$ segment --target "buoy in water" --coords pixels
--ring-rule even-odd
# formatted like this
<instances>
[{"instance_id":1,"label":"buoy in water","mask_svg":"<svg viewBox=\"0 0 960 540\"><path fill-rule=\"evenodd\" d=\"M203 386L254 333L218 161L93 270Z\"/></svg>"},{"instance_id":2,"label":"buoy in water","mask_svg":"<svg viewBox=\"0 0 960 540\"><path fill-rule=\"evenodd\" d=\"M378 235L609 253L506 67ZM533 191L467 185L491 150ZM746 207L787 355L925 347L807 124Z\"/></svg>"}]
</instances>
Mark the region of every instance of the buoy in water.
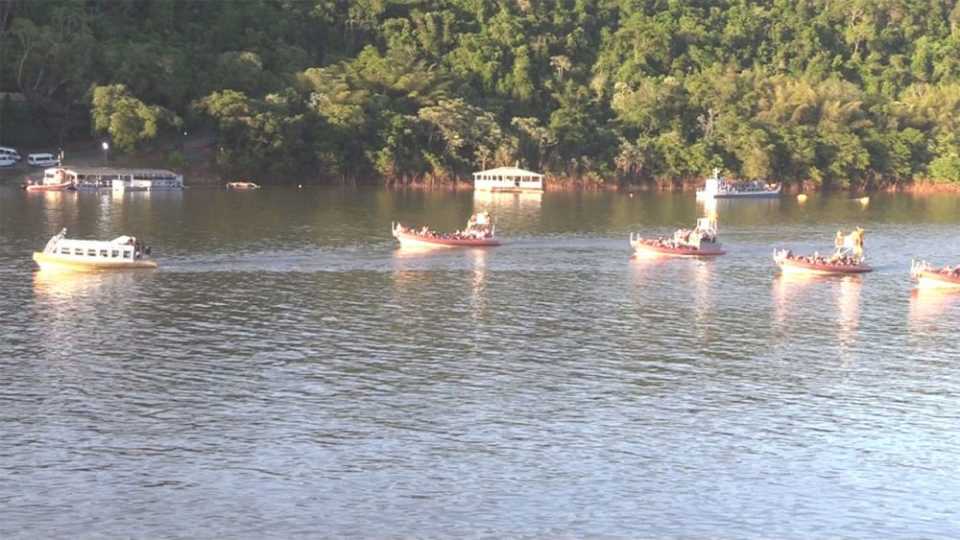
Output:
<instances>
[{"instance_id":1,"label":"buoy in water","mask_svg":"<svg viewBox=\"0 0 960 540\"><path fill-rule=\"evenodd\" d=\"M869 196L865 196L858 199L857 200L861 205L865 206L869 204L870 200Z\"/></svg>"},{"instance_id":2,"label":"buoy in water","mask_svg":"<svg viewBox=\"0 0 960 540\"><path fill-rule=\"evenodd\" d=\"M302 184L298 184L298 189L302 189Z\"/></svg>"},{"instance_id":3,"label":"buoy in water","mask_svg":"<svg viewBox=\"0 0 960 540\"><path fill-rule=\"evenodd\" d=\"M807 201L808 197L806 193L802 193L797 195L797 200L799 203L803 203Z\"/></svg>"}]
</instances>

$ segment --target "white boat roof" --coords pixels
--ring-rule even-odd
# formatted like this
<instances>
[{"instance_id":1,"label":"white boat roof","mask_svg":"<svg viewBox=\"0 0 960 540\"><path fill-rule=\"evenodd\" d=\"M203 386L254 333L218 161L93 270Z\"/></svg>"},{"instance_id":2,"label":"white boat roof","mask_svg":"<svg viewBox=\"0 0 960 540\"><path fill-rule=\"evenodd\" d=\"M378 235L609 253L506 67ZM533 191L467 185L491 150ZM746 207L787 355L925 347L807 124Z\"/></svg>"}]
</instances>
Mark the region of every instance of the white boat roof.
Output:
<instances>
[{"instance_id":1,"label":"white boat roof","mask_svg":"<svg viewBox=\"0 0 960 540\"><path fill-rule=\"evenodd\" d=\"M535 172L529 171L515 167L500 167L492 169L478 172L473 172L474 176L480 175L501 176L526 176L543 177L543 175Z\"/></svg>"},{"instance_id":2,"label":"white boat roof","mask_svg":"<svg viewBox=\"0 0 960 540\"><path fill-rule=\"evenodd\" d=\"M74 239L62 238L57 241L57 246L63 246L87 248L102 248L118 246L132 246L129 242L135 241L135 237L122 236L111 240Z\"/></svg>"},{"instance_id":3,"label":"white boat roof","mask_svg":"<svg viewBox=\"0 0 960 540\"><path fill-rule=\"evenodd\" d=\"M95 176L120 175L129 175L145 177L170 176L178 176L175 172L163 169L135 168L94 167L93 167L54 167L45 169L45 172L55 173L58 169L62 169L66 172L78 175Z\"/></svg>"}]
</instances>

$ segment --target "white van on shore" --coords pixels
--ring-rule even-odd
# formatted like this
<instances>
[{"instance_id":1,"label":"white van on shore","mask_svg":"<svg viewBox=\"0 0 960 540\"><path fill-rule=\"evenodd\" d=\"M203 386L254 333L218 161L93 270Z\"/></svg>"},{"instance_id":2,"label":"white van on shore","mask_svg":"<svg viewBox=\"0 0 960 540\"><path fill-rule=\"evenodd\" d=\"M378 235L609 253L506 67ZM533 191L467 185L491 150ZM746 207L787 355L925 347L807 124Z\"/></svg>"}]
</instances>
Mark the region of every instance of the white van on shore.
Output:
<instances>
[{"instance_id":1,"label":"white van on shore","mask_svg":"<svg viewBox=\"0 0 960 540\"><path fill-rule=\"evenodd\" d=\"M27 160L28 165L35 167L45 167L43 168L54 166L59 164L59 162L53 154L49 153L33 153L28 155Z\"/></svg>"},{"instance_id":2,"label":"white van on shore","mask_svg":"<svg viewBox=\"0 0 960 540\"><path fill-rule=\"evenodd\" d=\"M14 165L21 160L21 157L15 148L0 146L0 167L8 167Z\"/></svg>"}]
</instances>

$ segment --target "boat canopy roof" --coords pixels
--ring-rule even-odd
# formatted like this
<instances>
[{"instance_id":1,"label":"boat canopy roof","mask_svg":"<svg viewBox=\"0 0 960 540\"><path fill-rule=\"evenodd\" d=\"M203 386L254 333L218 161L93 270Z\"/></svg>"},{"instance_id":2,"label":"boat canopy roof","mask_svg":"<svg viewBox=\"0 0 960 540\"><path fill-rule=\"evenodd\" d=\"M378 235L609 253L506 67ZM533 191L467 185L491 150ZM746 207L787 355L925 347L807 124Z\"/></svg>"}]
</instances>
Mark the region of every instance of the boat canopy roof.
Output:
<instances>
[{"instance_id":1,"label":"boat canopy roof","mask_svg":"<svg viewBox=\"0 0 960 540\"><path fill-rule=\"evenodd\" d=\"M517 167L500 167L492 169L473 173L474 177L481 176L491 176L514 177L528 177L543 178L543 175L538 173L521 169Z\"/></svg>"},{"instance_id":2,"label":"boat canopy roof","mask_svg":"<svg viewBox=\"0 0 960 540\"><path fill-rule=\"evenodd\" d=\"M178 174L169 170L161 169L133 168L95 167L84 167L54 167L45 169L45 173L54 173L61 168L67 174L90 176L133 176L141 178L175 177Z\"/></svg>"}]
</instances>

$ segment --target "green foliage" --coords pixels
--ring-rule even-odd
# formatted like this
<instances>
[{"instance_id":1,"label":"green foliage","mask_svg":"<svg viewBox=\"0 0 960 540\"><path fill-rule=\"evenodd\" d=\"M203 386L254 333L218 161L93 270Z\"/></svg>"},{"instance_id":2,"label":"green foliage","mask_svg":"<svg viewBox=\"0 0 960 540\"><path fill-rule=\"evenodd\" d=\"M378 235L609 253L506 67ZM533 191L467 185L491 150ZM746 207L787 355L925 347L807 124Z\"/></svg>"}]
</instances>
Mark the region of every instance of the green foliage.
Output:
<instances>
[{"instance_id":1,"label":"green foliage","mask_svg":"<svg viewBox=\"0 0 960 540\"><path fill-rule=\"evenodd\" d=\"M95 86L92 91L91 110L94 130L99 133L108 133L112 139L114 148L121 151L133 150L141 143L155 138L161 126L178 127L183 123L178 116L159 106L149 106L129 94L125 85Z\"/></svg>"},{"instance_id":2,"label":"green foliage","mask_svg":"<svg viewBox=\"0 0 960 540\"><path fill-rule=\"evenodd\" d=\"M959 182L960 119L960 9L955 3L924 0L720 0L712 2L588 0L245 0L241 2L183 2L171 0L11 2L5 31L0 31L0 91L22 94L29 119L10 112L0 117L2 136L68 136L85 132L89 118L95 130L109 132L117 148L134 148L182 116L218 130L218 161L226 171L305 173L331 179L384 177L388 180L462 177L477 168L518 161L552 175L597 178L604 175L627 181L699 178L716 165L744 177L813 182L827 186L855 186L928 177Z\"/></svg>"}]
</instances>

